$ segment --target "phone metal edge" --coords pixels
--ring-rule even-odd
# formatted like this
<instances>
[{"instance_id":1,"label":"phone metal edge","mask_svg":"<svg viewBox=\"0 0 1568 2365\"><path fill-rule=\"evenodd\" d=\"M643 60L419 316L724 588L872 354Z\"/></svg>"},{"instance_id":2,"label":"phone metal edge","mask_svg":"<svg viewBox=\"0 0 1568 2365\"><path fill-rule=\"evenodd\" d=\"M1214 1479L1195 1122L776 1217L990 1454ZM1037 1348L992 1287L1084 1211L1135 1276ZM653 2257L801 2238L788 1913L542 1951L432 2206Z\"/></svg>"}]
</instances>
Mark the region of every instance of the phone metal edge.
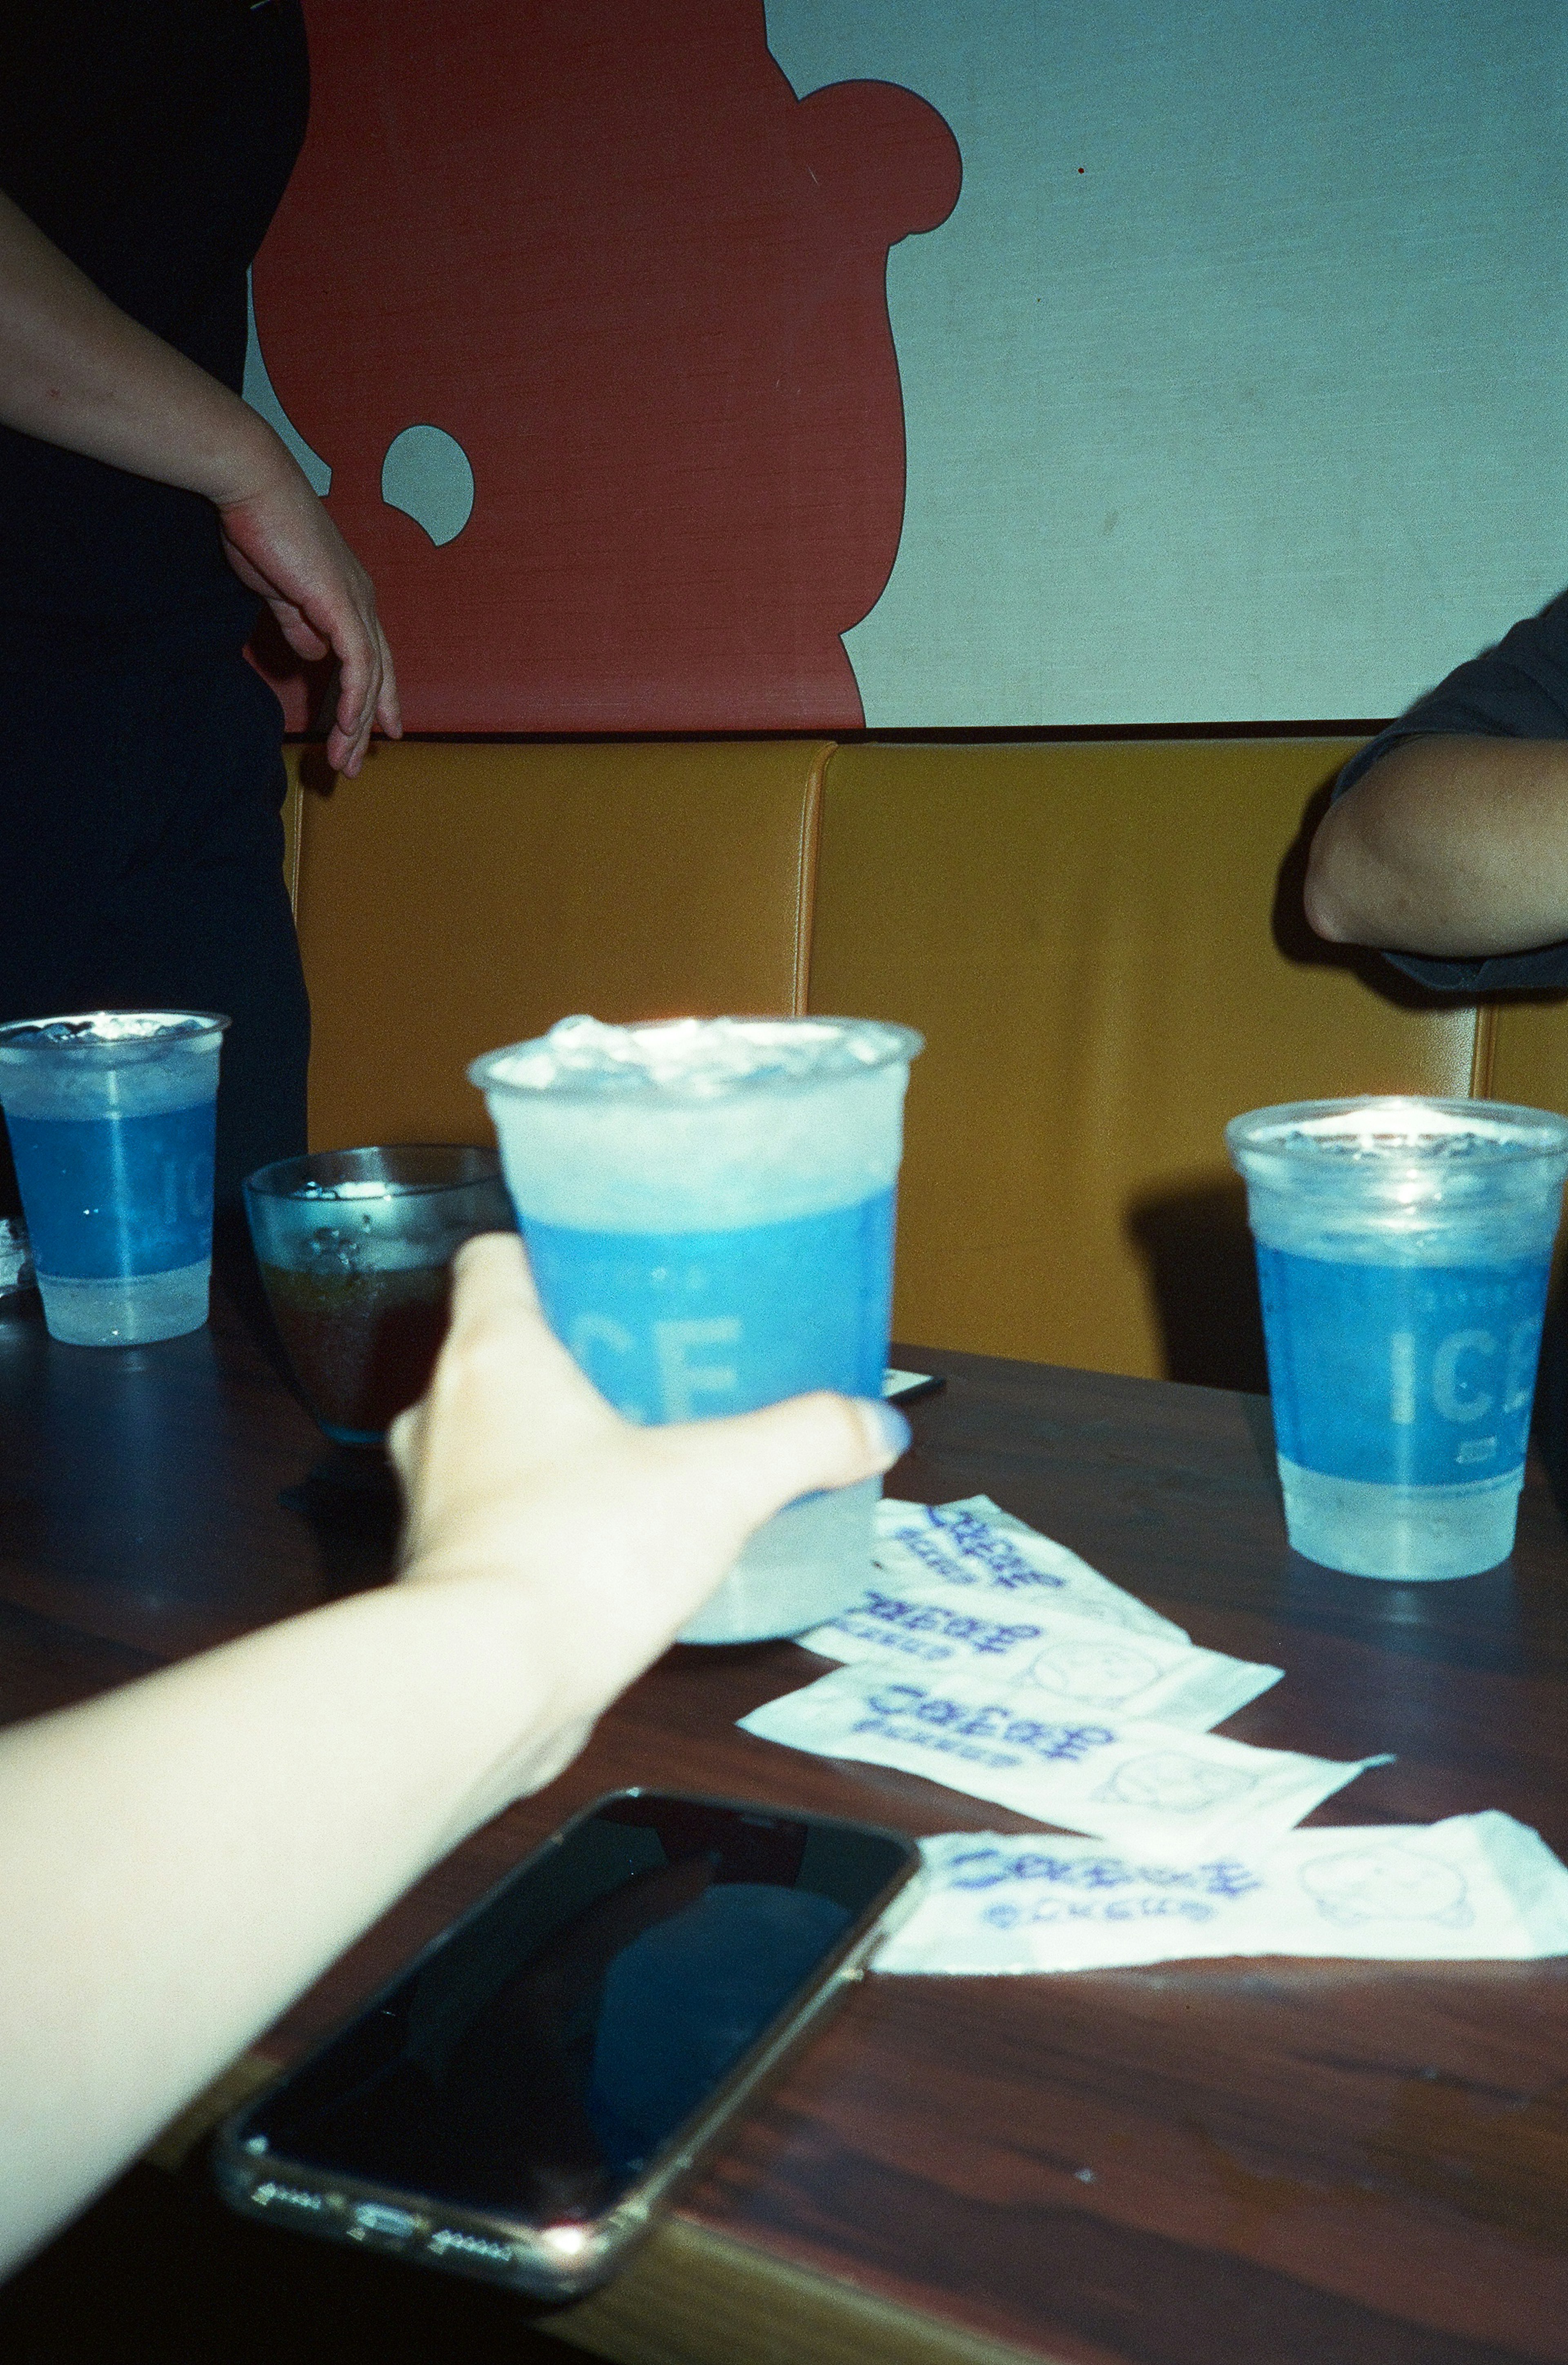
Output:
<instances>
[{"instance_id":1,"label":"phone metal edge","mask_svg":"<svg viewBox=\"0 0 1568 2365\"><path fill-rule=\"evenodd\" d=\"M211 2170L223 2200L247 2219L277 2224L268 2212L281 2199L290 2213L283 2221L294 2230L355 2245L543 2299L570 2302L605 2282L716 2145L727 2127L861 1981L871 1956L916 1902L922 1866L918 1843L891 1828L775 1804L630 1785L603 1794L566 1820L358 2004L325 2036L224 2121L215 2135ZM883 1893L874 1919L852 1925L782 2026L764 2031L706 2098L694 2120L675 2130L632 2187L600 2217L557 2231L492 2214L442 2202L437 2224L429 2195L340 2175L272 2154L257 2159L243 2151L243 2126L277 2087L330 2045L489 1903L583 1821L617 1801L651 1798L873 1833L912 1851ZM378 2228L357 2214L375 2209L410 2221L400 2233ZM560 2231L574 2236L571 2251L562 2255ZM510 2260L485 2255L510 2249Z\"/></svg>"}]
</instances>

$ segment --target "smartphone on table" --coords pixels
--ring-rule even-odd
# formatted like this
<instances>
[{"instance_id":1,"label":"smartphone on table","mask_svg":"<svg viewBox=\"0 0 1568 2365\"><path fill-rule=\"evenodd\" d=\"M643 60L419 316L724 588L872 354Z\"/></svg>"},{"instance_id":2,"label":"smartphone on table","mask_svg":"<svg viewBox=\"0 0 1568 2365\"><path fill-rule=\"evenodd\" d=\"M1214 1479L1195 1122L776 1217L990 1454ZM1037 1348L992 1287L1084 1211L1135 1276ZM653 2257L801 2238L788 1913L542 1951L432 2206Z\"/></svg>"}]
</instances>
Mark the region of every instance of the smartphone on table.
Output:
<instances>
[{"instance_id":1,"label":"smartphone on table","mask_svg":"<svg viewBox=\"0 0 1568 2365\"><path fill-rule=\"evenodd\" d=\"M872 1827L731 1801L631 1789L604 1798L570 1821L426 1948L332 2037L224 2124L213 2160L220 2191L242 2214L551 2297L567 2299L605 2280L740 2109L858 1978L920 1862L915 1842Z\"/></svg>"}]
</instances>

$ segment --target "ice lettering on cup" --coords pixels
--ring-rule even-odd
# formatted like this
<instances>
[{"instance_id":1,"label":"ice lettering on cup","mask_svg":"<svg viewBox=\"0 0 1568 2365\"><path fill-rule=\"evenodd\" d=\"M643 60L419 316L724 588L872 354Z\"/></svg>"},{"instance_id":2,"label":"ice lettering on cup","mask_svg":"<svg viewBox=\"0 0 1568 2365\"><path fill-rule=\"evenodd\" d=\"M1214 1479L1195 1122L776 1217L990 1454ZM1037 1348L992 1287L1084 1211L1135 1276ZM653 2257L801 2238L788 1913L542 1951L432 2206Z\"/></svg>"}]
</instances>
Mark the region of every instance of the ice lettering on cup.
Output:
<instances>
[{"instance_id":1,"label":"ice lettering on cup","mask_svg":"<svg viewBox=\"0 0 1568 2365\"><path fill-rule=\"evenodd\" d=\"M225 1016L202 1013L106 1011L17 1023L0 1028L0 1087L47 1327L58 1339L88 1345L148 1343L197 1329L207 1319L212 1240L216 1091Z\"/></svg>"},{"instance_id":2,"label":"ice lettering on cup","mask_svg":"<svg viewBox=\"0 0 1568 2365\"><path fill-rule=\"evenodd\" d=\"M848 1207L771 1224L685 1232L615 1233L523 1220L532 1268L552 1324L600 1390L643 1422L681 1421L744 1410L823 1385L879 1395L890 1321L894 1201L890 1186Z\"/></svg>"},{"instance_id":3,"label":"ice lettering on cup","mask_svg":"<svg viewBox=\"0 0 1568 2365\"><path fill-rule=\"evenodd\" d=\"M1256 1247L1280 1469L1291 1544L1310 1559L1353 1574L1405 1580L1462 1576L1495 1565L1511 1550L1526 1451L1551 1251L1568 1164L1568 1123L1548 1113L1492 1104L1386 1098L1283 1105L1235 1120L1226 1143L1246 1182Z\"/></svg>"},{"instance_id":4,"label":"ice lettering on cup","mask_svg":"<svg viewBox=\"0 0 1568 2365\"><path fill-rule=\"evenodd\" d=\"M599 1388L629 1418L649 1423L724 1416L820 1387L878 1397L890 1333L895 1194L908 1065L922 1043L910 1030L874 1022L825 1019L681 1021L622 1028L574 1017L540 1039L486 1056L468 1071L486 1093L546 1317ZM834 1615L862 1590L869 1568L872 1508L880 1486L875 1483L792 1504L761 1532L683 1639L728 1642L795 1632Z\"/></svg>"}]
</instances>

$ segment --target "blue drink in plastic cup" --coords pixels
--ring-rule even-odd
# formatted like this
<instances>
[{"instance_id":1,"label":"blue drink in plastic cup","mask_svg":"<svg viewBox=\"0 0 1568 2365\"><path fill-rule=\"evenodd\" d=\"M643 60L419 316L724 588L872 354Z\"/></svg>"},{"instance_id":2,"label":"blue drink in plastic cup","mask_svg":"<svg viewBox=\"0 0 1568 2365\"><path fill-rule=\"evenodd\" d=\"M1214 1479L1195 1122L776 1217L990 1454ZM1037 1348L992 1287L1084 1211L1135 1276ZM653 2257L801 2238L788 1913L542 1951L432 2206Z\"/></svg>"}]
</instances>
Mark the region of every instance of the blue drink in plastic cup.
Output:
<instances>
[{"instance_id":1,"label":"blue drink in plastic cup","mask_svg":"<svg viewBox=\"0 0 1568 2365\"><path fill-rule=\"evenodd\" d=\"M1550 1113L1496 1104L1391 1097L1288 1104L1239 1116L1226 1129L1228 1150L1246 1181L1258 1262L1280 1473L1291 1546L1309 1559L1351 1574L1407 1582L1463 1576L1494 1567L1512 1551L1551 1257L1568 1162L1568 1123Z\"/></svg>"},{"instance_id":2,"label":"blue drink in plastic cup","mask_svg":"<svg viewBox=\"0 0 1568 2365\"><path fill-rule=\"evenodd\" d=\"M0 1026L0 1089L47 1327L55 1339L82 1345L130 1345L152 1342L199 1328L207 1319L212 1242L215 1103L224 1015L162 1012L95 1012Z\"/></svg>"},{"instance_id":3,"label":"blue drink in plastic cup","mask_svg":"<svg viewBox=\"0 0 1568 2365\"><path fill-rule=\"evenodd\" d=\"M683 1021L621 1028L575 1017L539 1040L487 1055L468 1070L486 1093L546 1317L597 1387L628 1417L647 1424L722 1416L822 1387L879 1398L890 1325L894 1203L908 1067L922 1040L909 1030L875 1022L826 1019ZM797 1632L834 1614L860 1591L868 1574L878 1480L790 1504L754 1539L720 1590L682 1634L689 1642L733 1642Z\"/></svg>"}]
</instances>

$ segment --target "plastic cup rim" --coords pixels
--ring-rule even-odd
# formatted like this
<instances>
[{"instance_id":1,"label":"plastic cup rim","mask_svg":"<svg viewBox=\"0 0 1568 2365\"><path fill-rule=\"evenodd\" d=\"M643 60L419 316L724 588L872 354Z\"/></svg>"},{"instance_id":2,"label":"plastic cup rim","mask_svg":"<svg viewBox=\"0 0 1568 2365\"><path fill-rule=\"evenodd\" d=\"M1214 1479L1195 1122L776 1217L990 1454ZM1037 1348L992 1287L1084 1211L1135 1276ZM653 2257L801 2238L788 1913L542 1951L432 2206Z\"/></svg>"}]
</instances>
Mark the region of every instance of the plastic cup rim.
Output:
<instances>
[{"instance_id":1,"label":"plastic cup rim","mask_svg":"<svg viewBox=\"0 0 1568 2365\"><path fill-rule=\"evenodd\" d=\"M875 1056L834 1072L783 1074L771 1070L686 1086L666 1081L649 1087L646 1097L698 1107L741 1099L754 1093L808 1092L897 1065L908 1066L924 1048L925 1037L899 1022L810 1012L785 1016L765 1014L722 1014L733 1025L788 1031L798 1028L875 1030L882 1038ZM499 1047L475 1059L466 1069L467 1081L487 1095L504 1095L526 1101L613 1101L625 1105L621 1091L607 1091L604 1073L569 1075L535 1084L498 1074L499 1064L548 1047L548 1034ZM691 1024L689 1016L631 1023L640 1034Z\"/></svg>"},{"instance_id":2,"label":"plastic cup rim","mask_svg":"<svg viewBox=\"0 0 1568 2365\"><path fill-rule=\"evenodd\" d=\"M503 1180L499 1152L483 1144L402 1142L362 1145L351 1149L303 1153L271 1162L243 1178L242 1191L285 1203L304 1205L347 1205L374 1204L368 1197L337 1201L327 1195L332 1186L324 1183L321 1197L308 1197L295 1183L285 1188L276 1179L286 1170L308 1168L318 1161L370 1154L385 1156L406 1150L456 1151L485 1162L482 1171L423 1182L386 1179L385 1198L403 1200L439 1195Z\"/></svg>"},{"instance_id":3,"label":"plastic cup rim","mask_svg":"<svg viewBox=\"0 0 1568 2365\"><path fill-rule=\"evenodd\" d=\"M183 1009L102 1008L9 1022L0 1026L0 1058L14 1061L32 1054L112 1065L117 1059L138 1059L174 1043L194 1046L204 1044L207 1037L219 1037L232 1022L227 1014ZM62 1038L48 1037L44 1030L57 1026L86 1026L106 1019L122 1020L129 1017L159 1022L159 1032Z\"/></svg>"},{"instance_id":4,"label":"plastic cup rim","mask_svg":"<svg viewBox=\"0 0 1568 2365\"><path fill-rule=\"evenodd\" d=\"M1429 1113L1455 1122L1433 1129L1453 1133L1472 1131L1509 1165L1568 1157L1568 1121L1558 1114L1519 1104L1414 1094L1368 1094L1270 1105L1238 1115L1225 1126L1225 1140L1233 1163L1245 1174L1249 1161L1269 1160L1288 1162L1327 1182L1346 1170L1321 1162L1299 1136L1324 1136L1341 1128L1335 1122L1384 1110L1394 1117ZM1400 1164L1451 1177L1456 1170L1429 1164L1421 1150L1413 1142L1391 1146L1379 1167L1386 1174Z\"/></svg>"}]
</instances>

